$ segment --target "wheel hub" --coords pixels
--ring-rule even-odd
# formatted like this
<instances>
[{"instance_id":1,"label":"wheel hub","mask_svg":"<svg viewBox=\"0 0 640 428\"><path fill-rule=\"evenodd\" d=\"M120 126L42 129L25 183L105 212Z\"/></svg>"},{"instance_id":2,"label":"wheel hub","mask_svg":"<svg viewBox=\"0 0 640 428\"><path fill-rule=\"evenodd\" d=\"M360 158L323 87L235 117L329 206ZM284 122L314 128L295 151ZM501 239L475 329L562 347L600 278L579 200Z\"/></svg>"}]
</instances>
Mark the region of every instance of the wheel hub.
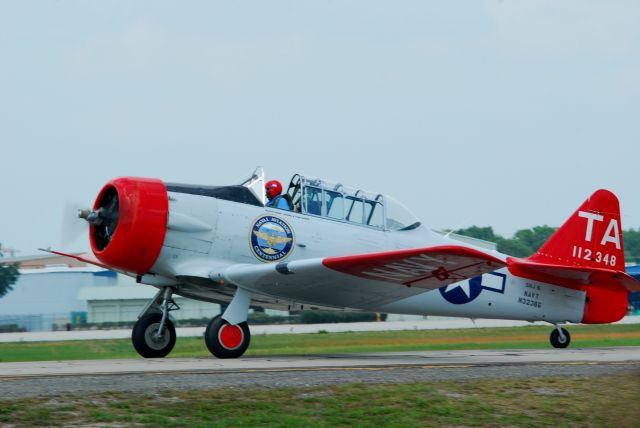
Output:
<instances>
[{"instance_id":1,"label":"wheel hub","mask_svg":"<svg viewBox=\"0 0 640 428\"><path fill-rule=\"evenodd\" d=\"M219 342L226 348L230 350L236 349L241 346L244 338L243 330L237 325L225 324L220 329L218 335Z\"/></svg>"},{"instance_id":2,"label":"wheel hub","mask_svg":"<svg viewBox=\"0 0 640 428\"><path fill-rule=\"evenodd\" d=\"M155 350L160 350L165 348L169 344L170 340L170 335L166 326L160 334L159 334L158 330L160 323L154 323L149 325L145 331L145 341L147 345L151 348Z\"/></svg>"}]
</instances>

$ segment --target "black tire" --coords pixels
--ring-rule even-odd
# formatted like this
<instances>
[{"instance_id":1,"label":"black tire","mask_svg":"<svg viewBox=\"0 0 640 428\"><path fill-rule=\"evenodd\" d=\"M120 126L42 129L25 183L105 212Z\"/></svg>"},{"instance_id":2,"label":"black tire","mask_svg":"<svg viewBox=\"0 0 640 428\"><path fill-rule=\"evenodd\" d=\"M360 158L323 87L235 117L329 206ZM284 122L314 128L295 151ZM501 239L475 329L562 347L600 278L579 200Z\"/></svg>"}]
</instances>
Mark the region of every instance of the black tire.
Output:
<instances>
[{"instance_id":1,"label":"black tire","mask_svg":"<svg viewBox=\"0 0 640 428\"><path fill-rule=\"evenodd\" d=\"M151 336L157 332L159 325L161 321L162 315L157 312L152 314L148 314L140 318L135 324L132 331L132 343L137 352L144 358L160 358L164 357L170 353L174 346L176 341L176 333L175 328L171 320L167 318L165 324L161 340L156 340Z\"/></svg>"},{"instance_id":2,"label":"black tire","mask_svg":"<svg viewBox=\"0 0 640 428\"><path fill-rule=\"evenodd\" d=\"M565 339L563 342L560 337L560 333L557 328L553 330L550 335L550 342L554 348L565 348L569 346L571 339L569 332L565 328L561 328L562 332L565 337Z\"/></svg>"},{"instance_id":3,"label":"black tire","mask_svg":"<svg viewBox=\"0 0 640 428\"><path fill-rule=\"evenodd\" d=\"M209 351L217 358L238 358L244 354L250 343L250 330L246 321L236 325L232 325L222 319L219 314L211 320L207 326L205 333L205 343ZM237 341L238 344L233 343L232 346L225 346L221 340L221 329L235 327L240 329L231 333L237 335L236 339L239 335L237 333L241 332L241 336Z\"/></svg>"}]
</instances>

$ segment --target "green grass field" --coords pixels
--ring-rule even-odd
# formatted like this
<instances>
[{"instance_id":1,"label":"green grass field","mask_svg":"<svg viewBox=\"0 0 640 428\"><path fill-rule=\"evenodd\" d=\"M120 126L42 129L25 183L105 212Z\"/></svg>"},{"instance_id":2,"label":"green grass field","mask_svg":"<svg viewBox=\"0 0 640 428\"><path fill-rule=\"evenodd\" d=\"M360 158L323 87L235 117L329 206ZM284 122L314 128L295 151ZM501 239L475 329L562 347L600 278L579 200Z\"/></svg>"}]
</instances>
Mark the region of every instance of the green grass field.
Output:
<instances>
[{"instance_id":1,"label":"green grass field","mask_svg":"<svg viewBox=\"0 0 640 428\"><path fill-rule=\"evenodd\" d=\"M527 326L529 327L478 329L441 330L299 334L261 335L252 337L250 347L246 355L321 354L362 352L473 349L526 348L550 348L548 337L552 327ZM114 340L104 340L41 342L0 343L0 362L21 361L40 361L86 359L138 358L129 339ZM572 326L570 330L572 337L571 347L632 346L640 346L640 324L620 325ZM210 356L202 338L179 338L170 357L187 357Z\"/></svg>"},{"instance_id":2,"label":"green grass field","mask_svg":"<svg viewBox=\"0 0 640 428\"><path fill-rule=\"evenodd\" d=\"M330 426L387 427L443 427L479 426L484 427L638 427L640 423L640 407L636 404L640 391L640 377L636 375L579 378L541 378L510 380L491 379L468 381L425 382L408 384L355 384L302 388L179 390L165 390L154 393L106 393L41 397L0 401L0 425L21 426L52 426L233 427L261 426L310 428Z\"/></svg>"}]
</instances>

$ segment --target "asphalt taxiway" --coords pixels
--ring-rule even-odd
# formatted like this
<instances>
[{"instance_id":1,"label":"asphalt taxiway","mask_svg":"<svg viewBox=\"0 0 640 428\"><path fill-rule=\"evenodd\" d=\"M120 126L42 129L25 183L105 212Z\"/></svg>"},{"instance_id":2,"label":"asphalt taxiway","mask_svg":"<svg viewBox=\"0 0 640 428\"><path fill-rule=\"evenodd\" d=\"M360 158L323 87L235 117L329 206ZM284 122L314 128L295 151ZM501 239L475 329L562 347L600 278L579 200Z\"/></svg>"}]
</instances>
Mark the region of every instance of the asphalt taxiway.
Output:
<instances>
[{"instance_id":1,"label":"asphalt taxiway","mask_svg":"<svg viewBox=\"0 0 640 428\"><path fill-rule=\"evenodd\" d=\"M247 387L271 388L276 387L322 385L335 383L366 382L382 383L490 378L524 378L546 376L589 376L609 374L627 374L637 376L640 383L640 347L613 347L607 348L573 349L433 351L292 356L252 357L230 360L206 358L129 359L6 363L0 363L0 394L6 398L28 396L111 391L151 391L159 389L193 389Z\"/></svg>"}]
</instances>

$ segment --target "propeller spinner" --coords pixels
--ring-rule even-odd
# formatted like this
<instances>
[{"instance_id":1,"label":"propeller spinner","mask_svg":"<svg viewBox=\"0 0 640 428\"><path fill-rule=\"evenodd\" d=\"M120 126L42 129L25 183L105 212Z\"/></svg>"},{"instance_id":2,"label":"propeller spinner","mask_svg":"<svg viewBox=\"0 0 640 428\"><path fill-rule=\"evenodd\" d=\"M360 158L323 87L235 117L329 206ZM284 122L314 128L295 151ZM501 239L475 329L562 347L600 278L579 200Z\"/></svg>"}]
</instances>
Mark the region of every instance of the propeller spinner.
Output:
<instances>
[{"instance_id":1,"label":"propeller spinner","mask_svg":"<svg viewBox=\"0 0 640 428\"><path fill-rule=\"evenodd\" d=\"M88 223L94 226L94 237L96 246L99 250L103 250L110 242L117 227L119 218L119 198L118 193L115 187L111 187L101 197L95 210L84 209L79 211L78 217L85 219Z\"/></svg>"}]
</instances>

